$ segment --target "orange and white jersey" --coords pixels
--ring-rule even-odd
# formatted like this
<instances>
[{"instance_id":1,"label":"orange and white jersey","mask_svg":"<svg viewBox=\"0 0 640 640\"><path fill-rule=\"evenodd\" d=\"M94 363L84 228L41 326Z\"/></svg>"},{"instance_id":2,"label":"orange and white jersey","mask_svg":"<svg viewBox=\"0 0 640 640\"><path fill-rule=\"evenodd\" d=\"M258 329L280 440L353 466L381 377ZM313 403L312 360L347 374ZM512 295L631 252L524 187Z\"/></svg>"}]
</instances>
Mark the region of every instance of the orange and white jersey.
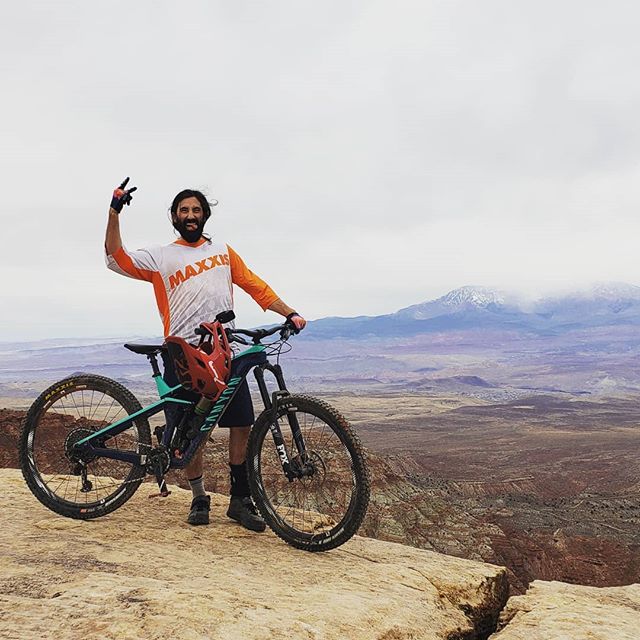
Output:
<instances>
[{"instance_id":1,"label":"orange and white jersey","mask_svg":"<svg viewBox=\"0 0 640 640\"><path fill-rule=\"evenodd\" d=\"M158 308L163 324L165 336L175 335L192 342L196 339L193 331L203 322L211 322L219 312L233 309L233 284L240 286L265 310L278 298L274 291L247 267L239 256L227 244L202 238L192 245L182 239L165 246L155 246L130 252L123 247L111 255L106 254L106 262L109 269L126 276L152 283Z\"/></svg>"}]
</instances>

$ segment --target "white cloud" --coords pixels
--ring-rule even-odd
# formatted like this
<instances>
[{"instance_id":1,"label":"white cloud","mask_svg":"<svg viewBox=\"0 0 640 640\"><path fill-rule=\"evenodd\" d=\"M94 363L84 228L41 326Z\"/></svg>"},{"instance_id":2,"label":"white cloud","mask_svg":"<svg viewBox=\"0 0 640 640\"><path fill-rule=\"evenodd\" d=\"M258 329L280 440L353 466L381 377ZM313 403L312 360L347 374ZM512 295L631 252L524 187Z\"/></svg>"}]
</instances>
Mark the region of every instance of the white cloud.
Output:
<instances>
[{"instance_id":1,"label":"white cloud","mask_svg":"<svg viewBox=\"0 0 640 640\"><path fill-rule=\"evenodd\" d=\"M382 313L420 301L465 283L494 284L530 292L596 279L640 280L633 241L640 233L638 175L640 83L636 77L640 51L635 30L639 9L630 2L374 2L174 3L145 1L134 3L4 3L0 8L0 72L5 96L0 107L0 170L3 180L1 267L5 284L1 327L6 337L24 337L47 318L39 336L160 331L151 290L106 272L101 252L109 190L127 174L140 189L122 219L126 245L137 247L173 238L165 213L172 196L186 185L204 188L222 201L211 229L226 240L289 302L311 317ZM240 295L239 312L248 324L267 319Z\"/></svg>"}]
</instances>

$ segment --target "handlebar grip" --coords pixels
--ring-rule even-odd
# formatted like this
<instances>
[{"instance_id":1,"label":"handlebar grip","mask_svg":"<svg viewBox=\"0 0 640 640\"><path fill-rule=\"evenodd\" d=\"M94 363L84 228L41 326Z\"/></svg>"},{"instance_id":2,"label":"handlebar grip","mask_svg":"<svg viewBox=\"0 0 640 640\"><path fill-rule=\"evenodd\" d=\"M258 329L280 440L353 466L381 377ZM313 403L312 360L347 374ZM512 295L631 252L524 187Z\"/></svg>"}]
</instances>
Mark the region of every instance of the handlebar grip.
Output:
<instances>
[{"instance_id":1,"label":"handlebar grip","mask_svg":"<svg viewBox=\"0 0 640 640\"><path fill-rule=\"evenodd\" d=\"M198 327L194 329L194 333L197 335L201 336L205 336L208 335L209 332L204 329L200 327Z\"/></svg>"}]
</instances>

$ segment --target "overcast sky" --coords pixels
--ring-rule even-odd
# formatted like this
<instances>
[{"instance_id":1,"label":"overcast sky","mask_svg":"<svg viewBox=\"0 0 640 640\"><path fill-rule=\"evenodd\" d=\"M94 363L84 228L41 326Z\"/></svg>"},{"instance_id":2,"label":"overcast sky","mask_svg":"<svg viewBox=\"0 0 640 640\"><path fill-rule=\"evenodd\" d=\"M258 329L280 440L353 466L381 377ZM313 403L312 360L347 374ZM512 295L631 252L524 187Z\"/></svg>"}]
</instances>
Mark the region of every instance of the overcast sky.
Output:
<instances>
[{"instance_id":1,"label":"overcast sky","mask_svg":"<svg viewBox=\"0 0 640 640\"><path fill-rule=\"evenodd\" d=\"M120 277L104 268L102 248L110 192L126 174L140 190L121 219L124 244L131 249L175 239L165 211L176 192L186 187L202 188L221 202L207 229L230 244L285 300L309 318L385 313L435 297L464 284L499 286L532 295L596 280L622 280L640 285L640 136L639 9L635 2L563 1L269 2L218 1L46 2L0 0L1 145L2 222L0 264L3 285L0 340L96 335L160 335L161 327L150 285ZM240 325L272 321L248 297L237 294Z\"/></svg>"}]
</instances>

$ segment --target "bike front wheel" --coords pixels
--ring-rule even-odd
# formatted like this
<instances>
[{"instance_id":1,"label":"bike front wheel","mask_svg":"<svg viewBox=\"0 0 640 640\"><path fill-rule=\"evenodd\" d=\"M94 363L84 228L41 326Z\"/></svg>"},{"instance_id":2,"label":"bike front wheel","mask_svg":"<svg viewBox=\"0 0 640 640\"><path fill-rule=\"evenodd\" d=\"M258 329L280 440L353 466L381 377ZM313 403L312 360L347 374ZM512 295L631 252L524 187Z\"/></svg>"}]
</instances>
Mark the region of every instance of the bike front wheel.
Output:
<instances>
[{"instance_id":1,"label":"bike front wheel","mask_svg":"<svg viewBox=\"0 0 640 640\"><path fill-rule=\"evenodd\" d=\"M370 487L364 452L358 438L346 420L337 410L321 400L302 395L291 395L279 401L276 419L285 441L286 452L278 451L270 434L273 415L266 410L259 416L250 435L247 459L249 483L257 507L268 525L279 537L292 546L309 551L325 551L339 546L354 536L365 516L369 499ZM303 475L290 481L284 473L281 460L284 453L293 468L305 470ZM294 416L298 423L304 444L302 451L296 446L290 424Z\"/></svg>"},{"instance_id":2,"label":"bike front wheel","mask_svg":"<svg viewBox=\"0 0 640 640\"><path fill-rule=\"evenodd\" d=\"M140 404L133 394L117 382L99 375L79 374L62 380L44 391L31 406L26 416L19 442L19 454L22 473L29 487L39 501L52 510L64 516L82 519L99 517L115 510L131 497L142 481L146 473L144 466L113 459L96 457L90 460L77 460L72 445L93 433L141 409ZM150 428L147 419L136 419L131 427L116 436L105 439L104 444L111 449L143 453L151 448Z\"/></svg>"}]
</instances>

